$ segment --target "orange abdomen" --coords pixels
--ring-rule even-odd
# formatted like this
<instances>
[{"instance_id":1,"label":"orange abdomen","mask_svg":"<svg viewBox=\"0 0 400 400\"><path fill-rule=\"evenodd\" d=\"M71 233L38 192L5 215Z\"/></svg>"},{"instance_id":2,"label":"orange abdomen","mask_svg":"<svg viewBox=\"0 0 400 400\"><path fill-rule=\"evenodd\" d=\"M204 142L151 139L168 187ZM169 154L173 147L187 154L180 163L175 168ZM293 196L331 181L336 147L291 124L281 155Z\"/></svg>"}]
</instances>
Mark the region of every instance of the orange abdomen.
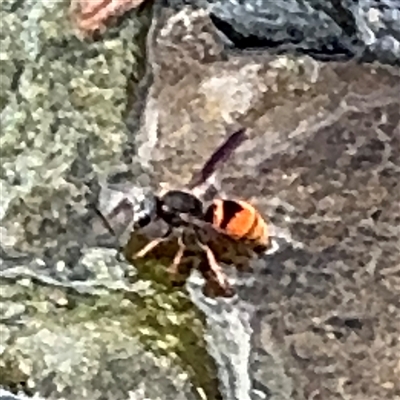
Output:
<instances>
[{"instance_id":1,"label":"orange abdomen","mask_svg":"<svg viewBox=\"0 0 400 400\"><path fill-rule=\"evenodd\" d=\"M220 200L219 199L214 201L207 211L205 219L219 229L234 239L251 241L258 245L268 246L269 241L269 233L268 226L258 211L250 204L244 201Z\"/></svg>"}]
</instances>

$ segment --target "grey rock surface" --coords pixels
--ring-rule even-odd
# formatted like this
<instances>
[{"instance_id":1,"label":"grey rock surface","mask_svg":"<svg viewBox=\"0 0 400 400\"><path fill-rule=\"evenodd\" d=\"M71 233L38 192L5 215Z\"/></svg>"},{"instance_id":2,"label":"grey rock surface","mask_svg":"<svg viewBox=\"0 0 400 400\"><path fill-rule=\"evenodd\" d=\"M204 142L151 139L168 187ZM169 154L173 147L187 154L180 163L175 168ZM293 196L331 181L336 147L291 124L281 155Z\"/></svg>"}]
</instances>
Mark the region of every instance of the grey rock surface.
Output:
<instances>
[{"instance_id":1,"label":"grey rock surface","mask_svg":"<svg viewBox=\"0 0 400 400\"><path fill-rule=\"evenodd\" d=\"M65 16L66 2L39 3L5 1L1 5L3 74L1 96L2 117L1 276L1 320L0 385L16 393L21 391L50 399L102 398L201 399L247 400L264 399L388 399L400 397L399 377L400 287L399 210L400 70L377 63L321 62L306 56L269 54L263 52L241 53L227 49L207 10L190 6L172 8L157 6L146 53L152 72L141 89L147 96L132 103L144 65L143 36L149 28L148 14L130 13L98 40L82 42L76 38ZM247 127L249 138L213 178L222 196L245 198L254 203L269 220L274 233L274 250L254 262L254 273L241 273L227 266L226 271L239 293L234 299L208 299L200 294L204 282L194 271L187 286L197 311L184 288L173 288L164 271L164 258L135 262L134 267L116 258L116 250L98 238L100 233L108 235L93 209L99 194L111 201L102 188L131 188L134 199L166 182L178 188L185 184L220 142L239 125Z\"/></svg>"},{"instance_id":2,"label":"grey rock surface","mask_svg":"<svg viewBox=\"0 0 400 400\"><path fill-rule=\"evenodd\" d=\"M177 15L164 11L165 23L159 32L151 58L157 69L145 112L144 132L154 135L152 116L157 118L157 142L148 156L152 161L156 180L179 187L199 168L212 151L236 125L248 126L250 137L216 175L215 182L223 196L250 199L270 219L275 231L278 250L257 263L253 284L243 284L238 291L242 300L254 306L252 344L248 354L248 372L253 384L246 393L247 398L258 398L259 394L275 399L333 399L337 398L366 399L395 398L400 395L398 353L400 324L399 281L400 250L398 221L400 217L399 162L400 116L400 75L398 69L377 64L367 65L350 62L318 62L307 57L275 56L258 53L244 55L222 52L212 22L204 11L186 6ZM222 301L215 306L206 306L197 298L199 305L210 312L209 321L220 350L231 341L232 360L236 355L235 344L244 346L246 323L232 336L221 336L221 326L234 326L224 318L232 318L230 307ZM232 370L225 378L227 387L237 387L226 398L244 398L238 387L249 383L230 363ZM221 352L219 362L227 372L229 363Z\"/></svg>"},{"instance_id":3,"label":"grey rock surface","mask_svg":"<svg viewBox=\"0 0 400 400\"><path fill-rule=\"evenodd\" d=\"M19 372L22 381L26 380L26 389L38 392L46 399L68 398L73 399L120 399L135 398L196 399L195 395L190 394L193 389L188 376L183 369L177 367L167 356L156 355L145 349L134 333L135 327L128 326L135 323L128 315L135 309L129 309L129 303L125 301L126 316L110 315L100 310L108 305L103 298L103 305L96 306L94 302L88 302L83 299L74 298L82 304L68 314L61 308L71 306L72 299L60 296L56 291L36 290L33 285L32 292L43 297L27 303L31 310L32 318L23 310L16 310L16 304L9 304L9 314L14 310L13 315L6 315L5 323L12 321L24 325L18 329L10 327L11 336L7 343L7 349L2 355L2 376L3 384L11 384L16 377L11 375ZM51 301L57 302L52 308ZM34 314L32 307L37 307ZM54 318L48 318L51 313ZM125 308L121 302L121 309Z\"/></svg>"},{"instance_id":4,"label":"grey rock surface","mask_svg":"<svg viewBox=\"0 0 400 400\"><path fill-rule=\"evenodd\" d=\"M114 177L128 170L133 134L124 121L132 106L129 88L136 89L145 69L145 38L150 25L150 9L130 12L101 37L79 40L68 16L69 1L48 2L3 1L0 7L2 73L1 80L1 194L0 198L1 240L0 266L1 272L0 309L1 348L0 361L0 388L51 399L183 399L218 398L218 389L214 362L205 350L201 317L183 292L145 278L125 261L116 259L116 249L98 238L109 235L95 211L100 190L107 182L108 176ZM157 263L141 266L145 270L154 269Z\"/></svg>"},{"instance_id":5,"label":"grey rock surface","mask_svg":"<svg viewBox=\"0 0 400 400\"><path fill-rule=\"evenodd\" d=\"M306 0L274 1L268 0L254 1L250 0L244 1L197 0L190 2L179 0L172 0L168 2L179 8L183 3L196 5L210 10L214 23L220 30L228 46L243 50L262 48L270 51L304 53L322 59L344 59L354 57L360 57L366 59L398 64L400 59L400 3L396 0L386 0L380 1L370 0L354 1Z\"/></svg>"}]
</instances>

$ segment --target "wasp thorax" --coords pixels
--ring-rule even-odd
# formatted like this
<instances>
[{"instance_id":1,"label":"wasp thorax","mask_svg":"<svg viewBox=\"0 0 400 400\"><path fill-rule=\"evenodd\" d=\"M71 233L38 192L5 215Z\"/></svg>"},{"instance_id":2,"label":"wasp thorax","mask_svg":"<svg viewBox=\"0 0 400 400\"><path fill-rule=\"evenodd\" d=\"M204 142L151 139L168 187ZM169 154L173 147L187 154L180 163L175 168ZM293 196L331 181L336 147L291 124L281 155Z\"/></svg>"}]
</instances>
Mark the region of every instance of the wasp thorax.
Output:
<instances>
[{"instance_id":1,"label":"wasp thorax","mask_svg":"<svg viewBox=\"0 0 400 400\"><path fill-rule=\"evenodd\" d=\"M189 193L177 190L167 192L159 201L158 208L158 213L162 219L163 219L168 223L174 225L179 225L183 223L182 215L188 215L200 218L203 216L203 206L201 201L196 197Z\"/></svg>"}]
</instances>

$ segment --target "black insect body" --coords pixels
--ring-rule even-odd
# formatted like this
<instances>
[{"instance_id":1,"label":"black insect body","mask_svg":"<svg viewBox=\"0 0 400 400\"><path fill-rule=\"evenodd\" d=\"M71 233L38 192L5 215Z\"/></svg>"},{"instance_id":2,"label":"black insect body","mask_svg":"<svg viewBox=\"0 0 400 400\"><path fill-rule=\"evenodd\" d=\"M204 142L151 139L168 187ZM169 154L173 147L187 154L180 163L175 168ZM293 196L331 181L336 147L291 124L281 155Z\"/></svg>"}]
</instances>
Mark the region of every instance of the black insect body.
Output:
<instances>
[{"instance_id":1,"label":"black insect body","mask_svg":"<svg viewBox=\"0 0 400 400\"><path fill-rule=\"evenodd\" d=\"M202 219L204 218L203 207L203 203L195 196L193 194L177 190L171 190L162 196L158 203L158 214L164 221L173 226L181 226L187 224L187 217Z\"/></svg>"},{"instance_id":2,"label":"black insect body","mask_svg":"<svg viewBox=\"0 0 400 400\"><path fill-rule=\"evenodd\" d=\"M162 220L167 224L168 228L167 232L160 237L154 239L132 256L133 259L143 257L161 243L170 238L173 233L177 233L179 248L169 269L172 272L177 270L187 246L184 242L184 233L188 231L196 238L197 244L206 254L209 267L214 279L223 291L231 293L230 286L224 273L218 264L212 251L208 245L202 240L199 233L206 225L208 227L212 225L207 223L206 216L208 208L204 205L202 201L192 193L193 189L206 182L211 175L215 172L217 165L227 160L229 156L246 138L244 128L231 135L212 155L199 173L195 175L187 186L189 191L179 190L169 190L160 195L154 195L154 200L155 206L142 215L133 225L134 229L141 229L158 219Z\"/></svg>"}]
</instances>

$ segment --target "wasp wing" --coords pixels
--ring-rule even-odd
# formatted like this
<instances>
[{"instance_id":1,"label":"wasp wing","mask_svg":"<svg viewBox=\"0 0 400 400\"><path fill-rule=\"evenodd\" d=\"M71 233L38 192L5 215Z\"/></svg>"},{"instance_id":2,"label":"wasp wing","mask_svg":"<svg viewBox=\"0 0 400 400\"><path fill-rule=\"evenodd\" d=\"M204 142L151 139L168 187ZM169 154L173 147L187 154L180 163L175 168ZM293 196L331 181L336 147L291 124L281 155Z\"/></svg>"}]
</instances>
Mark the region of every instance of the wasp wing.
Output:
<instances>
[{"instance_id":1,"label":"wasp wing","mask_svg":"<svg viewBox=\"0 0 400 400\"><path fill-rule=\"evenodd\" d=\"M236 148L238 148L241 143L247 139L245 132L247 129L243 128L230 135L224 143L214 151L214 152L206 162L201 170L193 176L191 180L188 185L188 189L193 189L198 186L205 182L215 171L222 163L226 162Z\"/></svg>"}]
</instances>

